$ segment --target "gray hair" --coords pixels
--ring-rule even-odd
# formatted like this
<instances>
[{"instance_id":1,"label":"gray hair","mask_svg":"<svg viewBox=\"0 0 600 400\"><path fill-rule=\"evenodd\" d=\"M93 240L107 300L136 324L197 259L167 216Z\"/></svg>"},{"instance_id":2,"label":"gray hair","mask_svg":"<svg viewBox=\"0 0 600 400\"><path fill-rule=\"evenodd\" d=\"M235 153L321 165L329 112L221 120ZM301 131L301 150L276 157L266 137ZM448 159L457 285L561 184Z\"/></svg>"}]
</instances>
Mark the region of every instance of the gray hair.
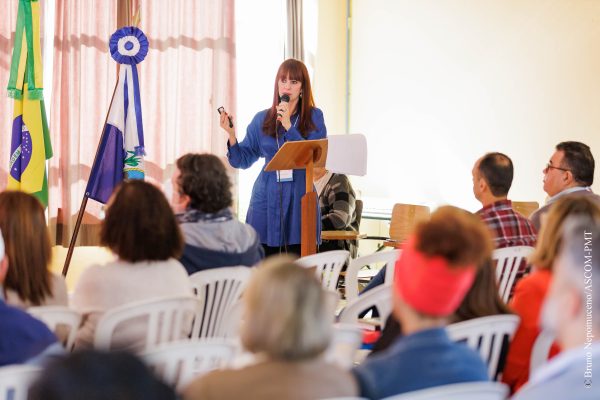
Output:
<instances>
[{"instance_id":1,"label":"gray hair","mask_svg":"<svg viewBox=\"0 0 600 400\"><path fill-rule=\"evenodd\" d=\"M574 217L566 220L563 231L563 246L560 253L559 262L565 273L564 275L574 287L580 288L581 298L585 313L589 310L590 316L593 309L600 310L600 223L589 217ZM600 318L594 318L592 323L600 329ZM594 284L598 289L594 290Z\"/></svg>"},{"instance_id":2,"label":"gray hair","mask_svg":"<svg viewBox=\"0 0 600 400\"><path fill-rule=\"evenodd\" d=\"M308 270L294 263L287 257L275 257L267 260L254 272L244 296L245 308L245 321L241 329L241 340L247 350L256 353L266 353L271 359L293 361L317 357L326 349L331 339L333 318L329 318L329 308L326 303L325 293L312 270Z\"/></svg>"}]
</instances>

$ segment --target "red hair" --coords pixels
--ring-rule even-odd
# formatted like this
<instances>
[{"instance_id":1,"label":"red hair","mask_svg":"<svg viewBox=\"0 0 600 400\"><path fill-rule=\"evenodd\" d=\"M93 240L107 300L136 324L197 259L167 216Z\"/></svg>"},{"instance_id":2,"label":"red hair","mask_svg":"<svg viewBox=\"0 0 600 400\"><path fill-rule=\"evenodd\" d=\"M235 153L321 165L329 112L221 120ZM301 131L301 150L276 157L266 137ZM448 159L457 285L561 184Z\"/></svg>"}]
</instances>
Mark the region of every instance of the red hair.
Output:
<instances>
[{"instance_id":1,"label":"red hair","mask_svg":"<svg viewBox=\"0 0 600 400\"><path fill-rule=\"evenodd\" d=\"M268 111L263 124L263 131L270 136L275 137L277 106L280 102L278 83L280 79L287 78L301 82L302 86L301 91L302 94L296 111L300 113L297 127L304 138L316 128L312 120L312 111L315 107L310 80L306 66L301 61L293 59L288 59L281 64L278 70L275 80L272 106Z\"/></svg>"}]
</instances>

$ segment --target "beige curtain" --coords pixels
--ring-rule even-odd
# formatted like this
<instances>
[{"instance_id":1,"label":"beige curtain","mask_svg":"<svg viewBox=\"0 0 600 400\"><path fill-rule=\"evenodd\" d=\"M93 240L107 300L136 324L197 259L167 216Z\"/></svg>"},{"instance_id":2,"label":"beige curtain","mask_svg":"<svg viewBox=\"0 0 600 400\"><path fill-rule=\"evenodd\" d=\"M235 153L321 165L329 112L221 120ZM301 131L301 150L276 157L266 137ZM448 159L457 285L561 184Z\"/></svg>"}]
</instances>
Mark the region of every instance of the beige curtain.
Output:
<instances>
[{"instance_id":1,"label":"beige curtain","mask_svg":"<svg viewBox=\"0 0 600 400\"><path fill-rule=\"evenodd\" d=\"M141 20L140 27L149 38L150 49L146 58L139 66L145 141L147 156L145 160L147 179L165 187L177 157L187 152L210 152L220 155L225 154L225 135L219 130L216 109L220 104L235 104L234 91L234 0L144 0L129 3L135 11L140 4ZM51 222L56 222L57 242L68 245L92 164L116 80L116 65L108 51L108 40L117 27L117 7L123 7L124 1L57 0L56 13L53 95L50 109L50 126L55 154L50 163L50 199L49 210ZM97 244L97 224L102 205L89 200L79 244Z\"/></svg>"},{"instance_id":2,"label":"beige curtain","mask_svg":"<svg viewBox=\"0 0 600 400\"><path fill-rule=\"evenodd\" d=\"M287 0L286 4L287 20L287 32L285 48L285 52L286 58L293 58L304 61L303 21L303 9L302 0Z\"/></svg>"}]
</instances>

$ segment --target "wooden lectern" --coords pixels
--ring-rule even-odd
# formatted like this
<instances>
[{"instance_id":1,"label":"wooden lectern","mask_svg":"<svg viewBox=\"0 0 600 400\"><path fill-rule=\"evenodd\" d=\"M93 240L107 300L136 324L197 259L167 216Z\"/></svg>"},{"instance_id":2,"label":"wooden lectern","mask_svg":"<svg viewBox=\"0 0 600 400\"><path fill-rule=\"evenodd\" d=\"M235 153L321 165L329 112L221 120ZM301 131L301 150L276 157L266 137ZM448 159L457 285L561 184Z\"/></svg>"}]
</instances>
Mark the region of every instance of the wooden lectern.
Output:
<instances>
[{"instance_id":1,"label":"wooden lectern","mask_svg":"<svg viewBox=\"0 0 600 400\"><path fill-rule=\"evenodd\" d=\"M320 140L311 140L286 142L279 150L265 168L265 171L271 171L295 169L306 169L306 193L303 197L301 203L301 255L302 257L316 253L316 243L317 221L321 221L317 217L316 213L317 209L317 195L313 190L313 167L324 167L327 156L328 146L328 139L322 139Z\"/></svg>"}]
</instances>

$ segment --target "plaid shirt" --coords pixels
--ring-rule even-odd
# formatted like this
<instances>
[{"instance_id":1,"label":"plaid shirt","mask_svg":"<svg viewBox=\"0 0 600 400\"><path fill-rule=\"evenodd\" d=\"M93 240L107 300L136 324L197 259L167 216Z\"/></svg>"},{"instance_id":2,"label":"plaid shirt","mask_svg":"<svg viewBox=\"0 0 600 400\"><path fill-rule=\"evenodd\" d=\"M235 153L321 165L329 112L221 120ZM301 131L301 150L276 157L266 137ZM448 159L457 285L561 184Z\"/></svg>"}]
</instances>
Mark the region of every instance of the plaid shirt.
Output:
<instances>
[{"instance_id":1,"label":"plaid shirt","mask_svg":"<svg viewBox=\"0 0 600 400\"><path fill-rule=\"evenodd\" d=\"M517 246L535 246L537 233L529 220L512 209L512 205L510 200L501 200L483 208L476 213L491 230L494 237L494 243L496 248L512 247Z\"/></svg>"},{"instance_id":2,"label":"plaid shirt","mask_svg":"<svg viewBox=\"0 0 600 400\"><path fill-rule=\"evenodd\" d=\"M501 248L519 246L528 246L535 247L537 233L531 222L526 218L512 209L512 205L510 200L501 200L484 207L476 213L490 229L494 238L494 243L496 248ZM527 262L522 262L517 272L511 291L511 297L515 285L520 278L527 272L528 266Z\"/></svg>"}]
</instances>

